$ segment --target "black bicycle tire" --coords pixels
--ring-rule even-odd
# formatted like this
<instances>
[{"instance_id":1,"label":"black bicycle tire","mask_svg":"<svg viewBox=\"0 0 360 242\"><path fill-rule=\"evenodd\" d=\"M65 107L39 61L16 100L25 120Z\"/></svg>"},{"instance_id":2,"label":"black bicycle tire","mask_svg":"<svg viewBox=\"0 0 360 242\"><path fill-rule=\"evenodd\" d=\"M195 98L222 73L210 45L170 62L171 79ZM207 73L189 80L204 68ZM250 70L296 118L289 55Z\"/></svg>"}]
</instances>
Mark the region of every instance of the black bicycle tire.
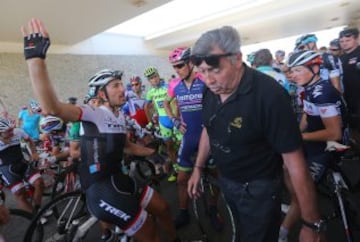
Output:
<instances>
[{"instance_id":1,"label":"black bicycle tire","mask_svg":"<svg viewBox=\"0 0 360 242\"><path fill-rule=\"evenodd\" d=\"M196 206L196 202L201 203L201 207L204 209L204 212L207 217L209 214L209 210L208 199L211 190L215 188L219 189L218 200L218 207L219 211L224 219L228 219L224 225L224 229L230 226L232 228L231 229L229 237L231 237L231 242L237 241L236 240L236 228L235 221L230 208L226 202L225 198L222 192L221 191L218 180L210 175L211 174L207 174L206 183L204 187L204 194L192 204ZM202 234L201 236L203 240L208 241L213 237L206 234L205 226L203 226L201 222L197 217L197 221L199 228L199 229ZM225 218L224 213L225 211L229 218ZM197 206L197 208L200 208L200 206ZM220 210L220 206L222 207ZM193 209L197 209L195 208L193 207ZM217 233L221 233L223 232L219 232ZM199 210L198 213L199 215Z\"/></svg>"},{"instance_id":2,"label":"black bicycle tire","mask_svg":"<svg viewBox=\"0 0 360 242\"><path fill-rule=\"evenodd\" d=\"M10 214L10 221L7 223L2 225L1 228L2 235L4 236L6 241L21 241L20 236L22 239L24 235L25 234L18 230L24 229L30 224L33 216L32 214L26 211L19 209L14 209L10 208L9 210ZM27 224L23 224L19 223L18 219L15 219L15 217L21 217L21 220L27 221L29 223ZM38 229L40 230L37 230L41 237L42 233L42 229ZM18 236L16 238L12 237L14 236Z\"/></svg>"},{"instance_id":3,"label":"black bicycle tire","mask_svg":"<svg viewBox=\"0 0 360 242\"><path fill-rule=\"evenodd\" d=\"M84 194L80 191L73 191L75 192L70 192L56 197L48 203L44 205L44 206L35 216L31 222L31 223L27 229L24 238L24 242L30 242L34 241L33 234L33 233L37 228L42 227L40 220L48 210L52 210L53 211L53 215L55 218L59 218L59 215L54 206L62 201L64 201L72 197L74 198L79 197L83 200L83 207L79 209L86 209L86 203ZM73 218L77 218L82 216L85 216L84 211L80 211L82 212ZM43 237L42 235L41 239L35 240L36 241L42 241ZM44 230L42 233L44 234ZM88 213L87 210L86 213Z\"/></svg>"},{"instance_id":4,"label":"black bicycle tire","mask_svg":"<svg viewBox=\"0 0 360 242\"><path fill-rule=\"evenodd\" d=\"M345 203L345 207L346 213L348 217L350 229L358 230L359 232L360 228L360 201L357 200L359 199L356 199L354 194L349 191L345 191L347 190L343 191L342 196Z\"/></svg>"}]
</instances>

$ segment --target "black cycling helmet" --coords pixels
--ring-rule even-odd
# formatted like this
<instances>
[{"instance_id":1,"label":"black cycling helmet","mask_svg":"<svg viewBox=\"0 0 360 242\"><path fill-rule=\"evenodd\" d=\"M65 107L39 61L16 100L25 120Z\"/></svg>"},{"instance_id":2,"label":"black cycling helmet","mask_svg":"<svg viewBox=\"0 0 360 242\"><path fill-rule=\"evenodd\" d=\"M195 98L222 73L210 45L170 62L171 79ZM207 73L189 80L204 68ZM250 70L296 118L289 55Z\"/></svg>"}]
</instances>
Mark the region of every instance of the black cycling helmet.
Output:
<instances>
[{"instance_id":1,"label":"black cycling helmet","mask_svg":"<svg viewBox=\"0 0 360 242\"><path fill-rule=\"evenodd\" d=\"M336 47L336 49L340 49L340 42L338 38L335 38L337 39L332 39L334 40L330 41L329 46L332 47Z\"/></svg>"}]
</instances>

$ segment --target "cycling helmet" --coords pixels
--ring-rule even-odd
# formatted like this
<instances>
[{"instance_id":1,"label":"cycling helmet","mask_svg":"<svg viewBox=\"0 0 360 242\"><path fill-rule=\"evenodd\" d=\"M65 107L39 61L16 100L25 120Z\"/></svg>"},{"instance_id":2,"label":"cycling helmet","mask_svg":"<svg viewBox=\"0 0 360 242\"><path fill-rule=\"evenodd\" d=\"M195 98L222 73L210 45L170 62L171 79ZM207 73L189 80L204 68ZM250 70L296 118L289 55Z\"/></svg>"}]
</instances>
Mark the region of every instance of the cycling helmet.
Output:
<instances>
[{"instance_id":1,"label":"cycling helmet","mask_svg":"<svg viewBox=\"0 0 360 242\"><path fill-rule=\"evenodd\" d=\"M295 48L299 48L301 46L305 45L309 43L315 42L316 43L318 39L317 39L316 35L312 34L307 34L302 36L297 39L295 44Z\"/></svg>"},{"instance_id":2,"label":"cycling helmet","mask_svg":"<svg viewBox=\"0 0 360 242\"><path fill-rule=\"evenodd\" d=\"M39 122L39 128L42 133L49 133L53 131L57 131L62 130L63 126L63 122L60 118L53 116L50 115L42 117L41 118Z\"/></svg>"},{"instance_id":3,"label":"cycling helmet","mask_svg":"<svg viewBox=\"0 0 360 242\"><path fill-rule=\"evenodd\" d=\"M291 55L288 61L288 64L287 64L289 68L297 66L306 66L308 67L317 64L317 65L321 65L323 62L323 60L321 54L317 52L309 50L303 50L305 51L300 51Z\"/></svg>"},{"instance_id":4,"label":"cycling helmet","mask_svg":"<svg viewBox=\"0 0 360 242\"><path fill-rule=\"evenodd\" d=\"M138 76L134 76L130 78L130 83L136 82L137 83L141 83L142 81L140 77Z\"/></svg>"},{"instance_id":5,"label":"cycling helmet","mask_svg":"<svg viewBox=\"0 0 360 242\"><path fill-rule=\"evenodd\" d=\"M152 67L147 67L149 68L145 69L144 74L144 76L148 78L149 77L153 75L154 74L158 74L158 70L154 67L150 66Z\"/></svg>"},{"instance_id":6,"label":"cycling helmet","mask_svg":"<svg viewBox=\"0 0 360 242\"><path fill-rule=\"evenodd\" d=\"M115 79L119 79L121 80L123 73L122 71L116 70L106 69L104 69L98 72L89 79L88 86L91 87L97 87L101 88L105 86L111 81Z\"/></svg>"},{"instance_id":7,"label":"cycling helmet","mask_svg":"<svg viewBox=\"0 0 360 242\"><path fill-rule=\"evenodd\" d=\"M29 106L32 111L32 112L36 113L41 111L41 108L39 104L36 100L32 99L29 101Z\"/></svg>"},{"instance_id":8,"label":"cycling helmet","mask_svg":"<svg viewBox=\"0 0 360 242\"><path fill-rule=\"evenodd\" d=\"M0 133L4 132L10 129L15 127L15 121L13 119L6 117L1 117L0 115Z\"/></svg>"},{"instance_id":9,"label":"cycling helmet","mask_svg":"<svg viewBox=\"0 0 360 242\"><path fill-rule=\"evenodd\" d=\"M340 48L340 42L338 38L335 38L337 39L332 39L334 40L330 41L329 46L332 47L332 46L335 47L340 50L341 46Z\"/></svg>"},{"instance_id":10,"label":"cycling helmet","mask_svg":"<svg viewBox=\"0 0 360 242\"><path fill-rule=\"evenodd\" d=\"M251 53L247 55L247 63L248 61L250 65L253 65L254 61L254 56L255 58L256 51L252 52Z\"/></svg>"},{"instance_id":11,"label":"cycling helmet","mask_svg":"<svg viewBox=\"0 0 360 242\"><path fill-rule=\"evenodd\" d=\"M185 62L189 61L190 57L190 48L184 47L179 47L175 49L170 53L168 58L170 63Z\"/></svg>"},{"instance_id":12,"label":"cycling helmet","mask_svg":"<svg viewBox=\"0 0 360 242\"><path fill-rule=\"evenodd\" d=\"M285 55L285 51L283 50L278 50L275 52L275 56L284 57Z\"/></svg>"},{"instance_id":13,"label":"cycling helmet","mask_svg":"<svg viewBox=\"0 0 360 242\"><path fill-rule=\"evenodd\" d=\"M93 86L91 88L90 86L87 94L84 99L84 104L86 104L92 99L96 98L97 94L97 87Z\"/></svg>"}]
</instances>

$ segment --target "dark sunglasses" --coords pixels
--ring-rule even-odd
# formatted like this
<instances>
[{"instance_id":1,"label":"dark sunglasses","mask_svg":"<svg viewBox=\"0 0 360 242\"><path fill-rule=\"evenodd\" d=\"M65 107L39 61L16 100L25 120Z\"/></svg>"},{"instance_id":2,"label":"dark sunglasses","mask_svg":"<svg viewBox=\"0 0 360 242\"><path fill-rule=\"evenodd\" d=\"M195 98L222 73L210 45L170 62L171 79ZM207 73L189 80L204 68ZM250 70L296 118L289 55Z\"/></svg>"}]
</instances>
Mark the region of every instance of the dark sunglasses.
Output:
<instances>
[{"instance_id":1,"label":"dark sunglasses","mask_svg":"<svg viewBox=\"0 0 360 242\"><path fill-rule=\"evenodd\" d=\"M334 48L330 49L330 51L339 51L341 49L337 49Z\"/></svg>"},{"instance_id":2,"label":"dark sunglasses","mask_svg":"<svg viewBox=\"0 0 360 242\"><path fill-rule=\"evenodd\" d=\"M190 60L193 65L198 66L204 61L207 65L214 67L218 67L220 62L220 60L221 58L231 56L236 54L234 53L224 53L226 54L222 54L206 55L205 56L199 55L194 55L190 57Z\"/></svg>"},{"instance_id":3,"label":"dark sunglasses","mask_svg":"<svg viewBox=\"0 0 360 242\"><path fill-rule=\"evenodd\" d=\"M155 73L149 76L147 76L147 79L150 80L156 77L158 75Z\"/></svg>"},{"instance_id":4,"label":"dark sunglasses","mask_svg":"<svg viewBox=\"0 0 360 242\"><path fill-rule=\"evenodd\" d=\"M135 84L131 84L131 86L139 86L139 83L133 83Z\"/></svg>"},{"instance_id":5,"label":"dark sunglasses","mask_svg":"<svg viewBox=\"0 0 360 242\"><path fill-rule=\"evenodd\" d=\"M185 65L185 63L181 63L179 64L173 65L173 68L176 69L180 69L184 67Z\"/></svg>"}]
</instances>

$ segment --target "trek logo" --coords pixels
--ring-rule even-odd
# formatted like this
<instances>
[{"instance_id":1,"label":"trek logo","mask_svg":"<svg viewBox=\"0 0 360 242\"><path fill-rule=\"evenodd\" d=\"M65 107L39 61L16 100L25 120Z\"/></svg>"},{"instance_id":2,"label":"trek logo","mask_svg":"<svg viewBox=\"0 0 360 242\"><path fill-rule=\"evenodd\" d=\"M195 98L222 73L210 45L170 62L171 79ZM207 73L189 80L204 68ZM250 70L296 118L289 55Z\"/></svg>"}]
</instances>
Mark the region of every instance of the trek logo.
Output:
<instances>
[{"instance_id":1,"label":"trek logo","mask_svg":"<svg viewBox=\"0 0 360 242\"><path fill-rule=\"evenodd\" d=\"M114 207L102 200L100 200L100 202L99 206L105 210L105 211L110 213L118 217L126 222L127 221L132 217L119 209Z\"/></svg>"},{"instance_id":2,"label":"trek logo","mask_svg":"<svg viewBox=\"0 0 360 242\"><path fill-rule=\"evenodd\" d=\"M238 129L240 129L242 126L242 117L235 117L234 120L229 124L232 126Z\"/></svg>"}]
</instances>

